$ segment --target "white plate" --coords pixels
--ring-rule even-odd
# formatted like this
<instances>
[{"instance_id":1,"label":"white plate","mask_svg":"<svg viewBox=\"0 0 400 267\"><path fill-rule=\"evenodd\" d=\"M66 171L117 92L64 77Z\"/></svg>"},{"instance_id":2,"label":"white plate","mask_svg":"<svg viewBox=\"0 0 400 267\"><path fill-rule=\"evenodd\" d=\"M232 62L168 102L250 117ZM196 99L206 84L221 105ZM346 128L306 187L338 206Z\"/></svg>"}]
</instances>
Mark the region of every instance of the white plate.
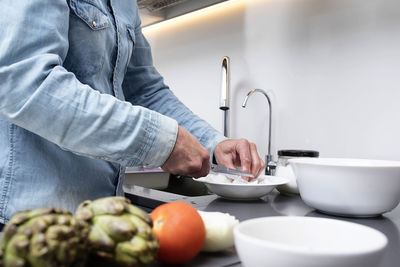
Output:
<instances>
[{"instance_id":1,"label":"white plate","mask_svg":"<svg viewBox=\"0 0 400 267\"><path fill-rule=\"evenodd\" d=\"M234 200L254 200L264 196L271 192L276 186L284 184L290 181L289 179L281 177L264 175L260 175L257 179L263 182L258 184L252 183L231 183L215 182L209 181L204 177L197 179L193 178L194 181L204 183L210 191L221 197Z\"/></svg>"}]
</instances>

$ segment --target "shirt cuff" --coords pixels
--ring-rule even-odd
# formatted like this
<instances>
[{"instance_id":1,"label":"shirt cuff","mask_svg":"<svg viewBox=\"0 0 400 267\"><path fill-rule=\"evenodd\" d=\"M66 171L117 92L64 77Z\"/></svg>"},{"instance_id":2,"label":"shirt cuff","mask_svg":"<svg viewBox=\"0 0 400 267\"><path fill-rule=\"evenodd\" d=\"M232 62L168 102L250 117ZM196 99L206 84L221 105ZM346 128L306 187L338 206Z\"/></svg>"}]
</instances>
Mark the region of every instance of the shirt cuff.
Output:
<instances>
[{"instance_id":1,"label":"shirt cuff","mask_svg":"<svg viewBox=\"0 0 400 267\"><path fill-rule=\"evenodd\" d=\"M172 151L175 145L178 131L178 125L177 121L166 116L156 113L152 115L158 117L151 121L154 121L150 130L153 134L153 140L152 144L150 148L147 152L144 161L143 167L148 168L154 168L161 167L165 162L168 158Z\"/></svg>"}]
</instances>

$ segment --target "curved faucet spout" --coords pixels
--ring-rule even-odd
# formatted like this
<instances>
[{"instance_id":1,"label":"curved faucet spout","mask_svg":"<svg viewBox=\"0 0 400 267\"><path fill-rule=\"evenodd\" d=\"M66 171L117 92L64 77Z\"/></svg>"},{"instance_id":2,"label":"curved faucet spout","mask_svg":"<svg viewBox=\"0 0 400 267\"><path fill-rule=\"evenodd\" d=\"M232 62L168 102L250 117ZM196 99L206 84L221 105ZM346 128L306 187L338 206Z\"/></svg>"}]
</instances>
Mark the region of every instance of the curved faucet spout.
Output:
<instances>
[{"instance_id":1,"label":"curved faucet spout","mask_svg":"<svg viewBox=\"0 0 400 267\"><path fill-rule=\"evenodd\" d=\"M271 101L268 95L264 90L260 89L251 89L247 94L243 102L242 107L245 108L248 100L251 95L256 92L262 93L267 99L269 108L269 120L268 125L269 123L268 143L268 153L265 159L266 163L266 169L265 174L270 175L272 175L272 170L275 166L276 164L272 161L271 146L271 135L272 129L271 131L272 119L272 108Z\"/></svg>"}]
</instances>

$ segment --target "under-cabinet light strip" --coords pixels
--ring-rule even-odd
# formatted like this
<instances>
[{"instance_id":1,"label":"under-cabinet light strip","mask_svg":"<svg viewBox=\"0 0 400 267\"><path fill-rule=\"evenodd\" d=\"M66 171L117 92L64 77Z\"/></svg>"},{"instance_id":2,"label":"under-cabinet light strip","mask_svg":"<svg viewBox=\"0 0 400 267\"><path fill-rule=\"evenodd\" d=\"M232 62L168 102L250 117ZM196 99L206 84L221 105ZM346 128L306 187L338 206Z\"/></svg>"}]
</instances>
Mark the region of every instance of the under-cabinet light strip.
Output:
<instances>
[{"instance_id":1,"label":"under-cabinet light strip","mask_svg":"<svg viewBox=\"0 0 400 267\"><path fill-rule=\"evenodd\" d=\"M223 2L206 7L187 13L159 22L143 27L142 30L144 32L153 29L165 26L173 23L177 23L178 21L182 21L190 17L198 16L199 15L210 11L213 10L213 11L220 8L226 8L226 6L235 4L235 3L244 1L246 0L228 0Z\"/></svg>"}]
</instances>

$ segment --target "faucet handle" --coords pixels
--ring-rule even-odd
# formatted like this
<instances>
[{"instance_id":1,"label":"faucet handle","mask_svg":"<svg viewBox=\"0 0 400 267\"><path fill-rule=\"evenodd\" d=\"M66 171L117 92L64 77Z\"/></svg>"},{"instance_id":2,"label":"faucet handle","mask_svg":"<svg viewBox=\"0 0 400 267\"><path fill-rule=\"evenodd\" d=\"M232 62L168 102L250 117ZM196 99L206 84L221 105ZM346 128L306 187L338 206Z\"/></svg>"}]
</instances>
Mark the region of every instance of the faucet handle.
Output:
<instances>
[{"instance_id":1,"label":"faucet handle","mask_svg":"<svg viewBox=\"0 0 400 267\"><path fill-rule=\"evenodd\" d=\"M277 167L277 163L274 161L270 161L267 163L266 172L270 173L267 175L274 175L276 167Z\"/></svg>"},{"instance_id":2,"label":"faucet handle","mask_svg":"<svg viewBox=\"0 0 400 267\"><path fill-rule=\"evenodd\" d=\"M270 155L266 155L265 158L266 167L265 172L266 175L273 175L274 173L275 168L276 170L277 163L274 161L273 160L272 155L268 154Z\"/></svg>"}]
</instances>

